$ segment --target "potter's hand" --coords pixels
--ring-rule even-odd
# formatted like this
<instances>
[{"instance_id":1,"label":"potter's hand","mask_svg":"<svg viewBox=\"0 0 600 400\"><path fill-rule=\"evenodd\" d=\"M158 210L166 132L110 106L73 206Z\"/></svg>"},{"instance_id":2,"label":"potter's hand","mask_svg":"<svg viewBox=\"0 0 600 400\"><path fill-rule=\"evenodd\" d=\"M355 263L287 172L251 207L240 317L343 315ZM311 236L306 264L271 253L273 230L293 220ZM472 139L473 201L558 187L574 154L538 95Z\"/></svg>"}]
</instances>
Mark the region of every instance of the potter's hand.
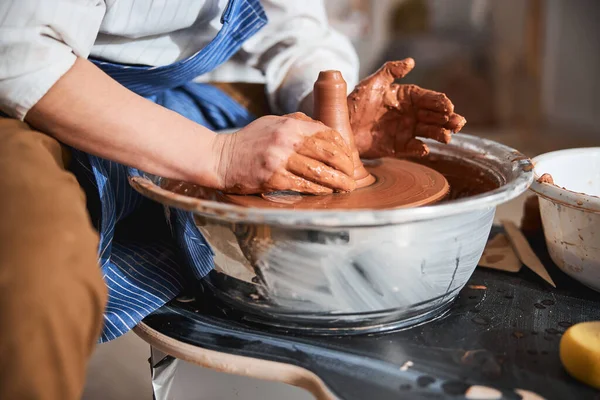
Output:
<instances>
[{"instance_id":1,"label":"potter's hand","mask_svg":"<svg viewBox=\"0 0 600 400\"><path fill-rule=\"evenodd\" d=\"M428 147L415 137L430 138L446 144L451 140L451 132L457 132L467 123L463 117L455 113L453 104L444 94L424 89L414 85L402 85L393 83L397 79L402 78L414 68L414 59L408 58L401 61L387 62L376 72L359 83L348 97L350 120L358 150L362 157L371 158L399 155L426 155L429 151Z\"/></svg>"},{"instance_id":2,"label":"potter's hand","mask_svg":"<svg viewBox=\"0 0 600 400\"><path fill-rule=\"evenodd\" d=\"M328 194L334 191L354 191L355 183L351 176L353 172L353 164L350 150L340 134L301 113L295 113L283 117L267 116L258 119L234 134L217 136L216 148L221 154L217 173L221 180L220 189L229 193L250 194L288 190L313 194Z\"/></svg>"}]
</instances>

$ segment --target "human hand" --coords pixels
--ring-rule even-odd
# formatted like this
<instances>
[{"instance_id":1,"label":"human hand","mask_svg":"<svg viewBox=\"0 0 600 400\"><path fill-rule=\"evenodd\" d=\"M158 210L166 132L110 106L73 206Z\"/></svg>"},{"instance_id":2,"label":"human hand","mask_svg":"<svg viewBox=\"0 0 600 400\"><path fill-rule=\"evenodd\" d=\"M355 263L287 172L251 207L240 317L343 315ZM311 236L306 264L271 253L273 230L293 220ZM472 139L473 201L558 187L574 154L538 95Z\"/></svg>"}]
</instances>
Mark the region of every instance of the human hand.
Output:
<instances>
[{"instance_id":1,"label":"human hand","mask_svg":"<svg viewBox=\"0 0 600 400\"><path fill-rule=\"evenodd\" d=\"M339 133L312 119L301 113L296 113L285 116L267 116L258 119L234 134L216 136L214 150L220 155L217 170L220 183L218 188L228 193L249 194L288 190L319 195L340 191L347 192L355 189L355 181L351 178L354 168L349 147Z\"/></svg>"},{"instance_id":2,"label":"human hand","mask_svg":"<svg viewBox=\"0 0 600 400\"><path fill-rule=\"evenodd\" d=\"M375 158L388 156L413 155L423 156L429 153L428 147L415 137L430 138L447 144L451 138L451 133L460 131L466 122L465 118L455 113L453 104L444 94L421 88L415 85L394 84L394 80L405 77L416 65L411 57L403 60L387 62L375 73L361 81L348 97L350 120L354 135L356 147L363 158Z\"/></svg>"}]
</instances>

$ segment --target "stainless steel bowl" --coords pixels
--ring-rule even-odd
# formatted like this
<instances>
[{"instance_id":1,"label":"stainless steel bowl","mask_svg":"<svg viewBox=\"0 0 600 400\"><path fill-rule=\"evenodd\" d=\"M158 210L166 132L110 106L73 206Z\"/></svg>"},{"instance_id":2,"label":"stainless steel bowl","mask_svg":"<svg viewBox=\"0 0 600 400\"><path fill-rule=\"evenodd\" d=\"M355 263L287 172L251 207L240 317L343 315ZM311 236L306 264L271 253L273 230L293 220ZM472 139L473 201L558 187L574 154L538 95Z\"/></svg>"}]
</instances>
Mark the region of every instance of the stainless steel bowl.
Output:
<instances>
[{"instance_id":1,"label":"stainless steel bowl","mask_svg":"<svg viewBox=\"0 0 600 400\"><path fill-rule=\"evenodd\" d=\"M532 180L532 165L529 159L513 149L495 142L458 133L448 145L428 141L432 154L469 164L496 181L498 188L482 194L425 207L388 210L306 210L252 209L215 201L209 196L199 198L175 193L161 187L162 178L150 175L132 178L131 183L139 192L164 204L192 211L196 214L198 227L215 251L215 269L204 282L218 298L244 313L245 319L283 328L326 334L371 332L402 328L438 316L448 307L469 278L479 261L491 229L496 206L512 199L527 190Z\"/></svg>"}]
</instances>

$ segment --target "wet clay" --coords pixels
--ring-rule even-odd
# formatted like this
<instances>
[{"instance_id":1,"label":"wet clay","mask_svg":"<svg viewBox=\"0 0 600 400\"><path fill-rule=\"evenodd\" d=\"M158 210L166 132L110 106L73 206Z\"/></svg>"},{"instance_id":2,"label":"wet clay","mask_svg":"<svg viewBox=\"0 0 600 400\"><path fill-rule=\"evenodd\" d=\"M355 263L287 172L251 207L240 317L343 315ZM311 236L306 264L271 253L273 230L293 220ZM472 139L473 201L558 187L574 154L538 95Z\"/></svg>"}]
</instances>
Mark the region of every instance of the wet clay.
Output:
<instances>
[{"instance_id":1,"label":"wet clay","mask_svg":"<svg viewBox=\"0 0 600 400\"><path fill-rule=\"evenodd\" d=\"M216 190L182 182L165 179L161 179L161 187L179 194L209 200L235 204L252 207L275 208L310 209L357 208L361 209L378 208L394 208L390 200L380 200L382 192L391 193L389 186L394 178L397 168L404 164L428 166L426 170L442 174L449 186L449 192L436 203L442 203L453 200L482 194L500 187L502 183L493 176L481 170L475 166L455 158L450 158L430 153L429 157L411 159L410 161L385 158L380 160L366 161L366 167L376 178L376 182L369 187L358 189L351 193L340 193L323 196L306 196L291 192L275 193L266 194L267 200L257 196L228 195ZM351 200L355 196L361 196L361 200ZM380 182L388 179L388 183ZM356 205L360 201L365 203ZM407 207L401 205L397 207ZM395 169L392 164L396 165Z\"/></svg>"},{"instance_id":2,"label":"wet clay","mask_svg":"<svg viewBox=\"0 0 600 400\"><path fill-rule=\"evenodd\" d=\"M444 198L449 192L448 182L442 174L424 165L404 160L385 158L370 163L367 169L362 162L355 144L349 116L346 82L339 71L321 71L314 86L314 114L315 118L336 131L345 139L350 148L354 165L353 177L356 182L357 190L353 192L324 196L302 196L295 193L267 193L260 197L224 195L226 201L247 207L307 209L389 209L405 207L414 207L437 202Z\"/></svg>"},{"instance_id":3,"label":"wet clay","mask_svg":"<svg viewBox=\"0 0 600 400\"><path fill-rule=\"evenodd\" d=\"M372 184L376 180L364 167L354 142L354 135L350 126L349 115L347 100L347 85L342 76L341 72L330 70L320 72L317 80L314 85L314 117L323 123L341 134L348 144L352 153L352 158L354 165L354 172L353 177L356 182L356 187L361 188Z\"/></svg>"},{"instance_id":4,"label":"wet clay","mask_svg":"<svg viewBox=\"0 0 600 400\"><path fill-rule=\"evenodd\" d=\"M448 181L450 188L450 192L443 200L454 200L473 196L491 191L500 187L503 183L490 174L472 164L457 158L452 158L430 153L427 157L420 157L408 158L413 162L421 164L437 171L443 175Z\"/></svg>"},{"instance_id":5,"label":"wet clay","mask_svg":"<svg viewBox=\"0 0 600 400\"><path fill-rule=\"evenodd\" d=\"M405 160L384 159L371 163L368 169L364 166L354 143L354 138L349 117L346 82L339 71L321 71L314 87L315 108L314 113L316 119L340 133L350 148L354 165L353 177L359 190L351 193L322 196L303 196L296 193L263 193L261 197L251 196L223 195L222 200L248 207L310 209L381 209L419 206L434 203L444 198L449 193L449 186L444 176L438 172L425 166Z\"/></svg>"},{"instance_id":6,"label":"wet clay","mask_svg":"<svg viewBox=\"0 0 600 400\"><path fill-rule=\"evenodd\" d=\"M420 88L413 85L395 85L394 79L403 77L415 65L411 58L403 61L387 63L373 75L362 81L347 98L347 84L339 71L321 71L314 87L314 117L340 134L349 147L353 166L352 176L358 189L350 193L337 193L318 196L307 196L292 192L273 192L255 196L228 194L183 184L168 184L171 189L180 193L248 207L264 208L319 209L389 209L422 206L448 199L459 198L497 188L474 167L469 168L454 160L450 162L434 157L422 158L429 149L414 136L428 137L446 143L450 142L450 133L458 131L466 122L464 118L454 113L452 104L445 95ZM362 130L363 150L359 151L355 143L354 125ZM364 153L379 159L363 164L359 155ZM410 154L418 156L414 160L391 158L385 156L396 156Z\"/></svg>"},{"instance_id":7,"label":"wet clay","mask_svg":"<svg viewBox=\"0 0 600 400\"><path fill-rule=\"evenodd\" d=\"M539 183L545 183L553 185L555 184L553 178L550 174L546 173L545 173L536 181Z\"/></svg>"},{"instance_id":8,"label":"wet clay","mask_svg":"<svg viewBox=\"0 0 600 400\"><path fill-rule=\"evenodd\" d=\"M218 195L218 200L243 206L258 208L324 209L388 209L414 207L437 202L443 199L449 192L450 188L447 181L442 174L423 165L405 160L386 158L368 162L366 166L367 173L374 178L374 183L350 193L339 193L322 196L306 196L291 192L266 194L261 197L257 196L245 196L225 194Z\"/></svg>"},{"instance_id":9,"label":"wet clay","mask_svg":"<svg viewBox=\"0 0 600 400\"><path fill-rule=\"evenodd\" d=\"M465 118L454 112L454 105L444 94L412 85L395 84L395 80L405 77L414 67L415 63L411 57L403 60L386 62L378 71L361 81L347 98L350 117L350 122L359 154L364 158L411 156L423 156L429 154L429 147L416 137L429 138L444 143L451 141L451 133L460 131L466 122Z\"/></svg>"}]
</instances>

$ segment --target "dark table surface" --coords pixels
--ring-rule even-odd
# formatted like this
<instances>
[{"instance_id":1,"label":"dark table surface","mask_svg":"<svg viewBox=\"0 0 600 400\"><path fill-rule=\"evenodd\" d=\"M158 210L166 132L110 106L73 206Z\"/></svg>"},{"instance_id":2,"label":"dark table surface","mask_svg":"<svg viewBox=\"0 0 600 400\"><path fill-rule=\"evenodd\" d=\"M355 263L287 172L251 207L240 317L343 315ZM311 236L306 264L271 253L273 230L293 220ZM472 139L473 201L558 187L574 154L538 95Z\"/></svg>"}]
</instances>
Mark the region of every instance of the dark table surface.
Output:
<instances>
[{"instance_id":1,"label":"dark table surface","mask_svg":"<svg viewBox=\"0 0 600 400\"><path fill-rule=\"evenodd\" d=\"M560 338L565 330L574 323L600 319L600 296L565 275L550 261L542 237L536 237L529 240L559 288L553 289L525 267L517 275L478 268L449 311L441 318L406 330L379 335L335 337L297 336L290 333L272 331L246 323L232 310L211 306L213 300L199 295L194 302L173 301L143 320L150 327L177 340L211 350L298 365L316 373L339 398L344 400L462 398L470 385L486 385L500 390L506 399L521 398L513 391L517 388L532 391L548 399L600 399L597 391L574 380L562 368L558 354ZM500 230L494 227L492 236Z\"/></svg>"}]
</instances>

